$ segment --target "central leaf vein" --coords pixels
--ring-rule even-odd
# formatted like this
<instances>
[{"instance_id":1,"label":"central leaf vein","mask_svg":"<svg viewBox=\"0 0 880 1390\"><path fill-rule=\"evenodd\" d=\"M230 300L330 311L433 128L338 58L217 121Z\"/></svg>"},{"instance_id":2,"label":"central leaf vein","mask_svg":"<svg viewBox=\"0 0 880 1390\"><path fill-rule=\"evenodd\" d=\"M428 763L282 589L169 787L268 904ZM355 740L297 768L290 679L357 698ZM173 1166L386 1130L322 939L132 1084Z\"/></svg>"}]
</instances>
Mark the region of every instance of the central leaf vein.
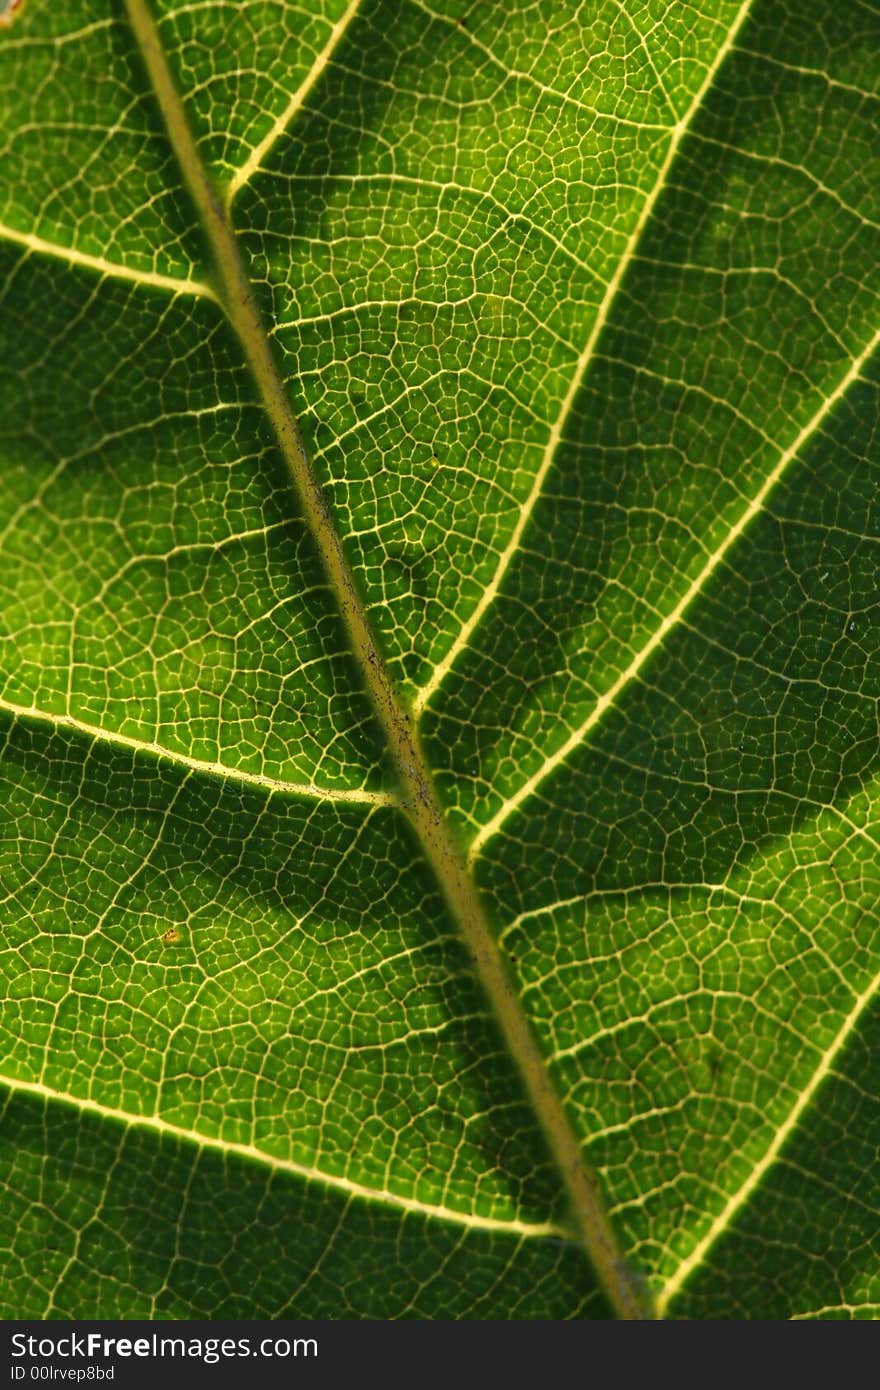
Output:
<instances>
[{"instance_id":1,"label":"central leaf vein","mask_svg":"<svg viewBox=\"0 0 880 1390\"><path fill-rule=\"evenodd\" d=\"M213 256L222 301L286 463L304 515L347 628L353 654L374 705L400 785L404 809L469 952L511 1060L516 1067L567 1194L575 1230L611 1305L622 1318L637 1319L652 1316L641 1281L625 1262L608 1218L597 1178L584 1162L579 1139L574 1131L517 994L504 957L440 803L410 715L402 703L374 637L336 527L305 449L236 243L228 211L201 162L188 119L165 56L147 0L126 0L126 7L169 138Z\"/></svg>"}]
</instances>

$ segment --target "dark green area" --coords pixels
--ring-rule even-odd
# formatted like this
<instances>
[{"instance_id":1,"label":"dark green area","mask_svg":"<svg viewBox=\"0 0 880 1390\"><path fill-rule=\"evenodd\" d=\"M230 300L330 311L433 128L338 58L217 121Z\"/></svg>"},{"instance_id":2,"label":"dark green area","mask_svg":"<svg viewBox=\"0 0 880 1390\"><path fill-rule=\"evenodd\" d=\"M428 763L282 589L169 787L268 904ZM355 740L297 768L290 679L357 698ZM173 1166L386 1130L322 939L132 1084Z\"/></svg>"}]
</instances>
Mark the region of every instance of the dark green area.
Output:
<instances>
[{"instance_id":1,"label":"dark green area","mask_svg":"<svg viewBox=\"0 0 880 1390\"><path fill-rule=\"evenodd\" d=\"M26 1095L6 1095L0 1130L0 1185L3 1191L0 1237L7 1252L0 1306L4 1317L105 1318L551 1318L604 1316L598 1296L584 1289L583 1256L567 1242L471 1230L347 1195L329 1187L140 1128L132 1128Z\"/></svg>"}]
</instances>

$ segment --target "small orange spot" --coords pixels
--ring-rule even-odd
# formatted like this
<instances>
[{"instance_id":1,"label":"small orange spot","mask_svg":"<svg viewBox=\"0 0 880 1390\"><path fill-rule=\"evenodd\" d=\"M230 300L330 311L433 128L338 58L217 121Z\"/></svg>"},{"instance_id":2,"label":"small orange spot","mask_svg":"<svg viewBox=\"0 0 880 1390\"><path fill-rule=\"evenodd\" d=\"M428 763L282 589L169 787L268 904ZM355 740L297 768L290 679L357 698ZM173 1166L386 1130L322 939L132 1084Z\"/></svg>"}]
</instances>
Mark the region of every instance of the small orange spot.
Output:
<instances>
[{"instance_id":1,"label":"small orange spot","mask_svg":"<svg viewBox=\"0 0 880 1390\"><path fill-rule=\"evenodd\" d=\"M180 940L180 933L175 927L170 928L163 934L162 939L163 943L167 945L172 945L178 943Z\"/></svg>"},{"instance_id":2,"label":"small orange spot","mask_svg":"<svg viewBox=\"0 0 880 1390\"><path fill-rule=\"evenodd\" d=\"M24 0L0 0L0 27L8 27L12 22L16 14L23 6Z\"/></svg>"}]
</instances>

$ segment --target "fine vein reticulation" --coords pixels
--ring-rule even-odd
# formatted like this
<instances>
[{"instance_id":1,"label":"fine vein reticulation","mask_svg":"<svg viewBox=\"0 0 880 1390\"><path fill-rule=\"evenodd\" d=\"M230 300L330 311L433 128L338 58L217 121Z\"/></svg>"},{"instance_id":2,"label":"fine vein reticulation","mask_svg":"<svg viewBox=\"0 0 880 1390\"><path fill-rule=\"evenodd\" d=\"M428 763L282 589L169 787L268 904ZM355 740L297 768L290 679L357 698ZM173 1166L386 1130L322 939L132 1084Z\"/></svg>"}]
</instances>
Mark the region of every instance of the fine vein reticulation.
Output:
<instances>
[{"instance_id":1,"label":"fine vein reticulation","mask_svg":"<svg viewBox=\"0 0 880 1390\"><path fill-rule=\"evenodd\" d=\"M216 1153L222 1158L239 1158L255 1162L273 1172L292 1175L330 1188L348 1197L389 1206L402 1211L440 1220L470 1230L479 1230L530 1239L542 1238L567 1239L569 1233L559 1226L511 1220L494 1220L408 1199L387 1189L375 1189L347 1180L329 1176L319 1168L274 1158L255 1146L207 1137L197 1132L173 1125L157 1116L138 1116L128 1112L115 1110L80 1096L69 1095L38 1083L24 1082L13 1076L0 1075L0 1084L11 1092L70 1107L76 1112L108 1120L126 1130L144 1130L157 1135L181 1139L198 1149Z\"/></svg>"},{"instance_id":2,"label":"fine vein reticulation","mask_svg":"<svg viewBox=\"0 0 880 1390\"><path fill-rule=\"evenodd\" d=\"M880 20L876 5L726 0L648 10L608 0L494 8L445 0L149 1L171 72L164 129L125 6L27 4L0 40L4 189L0 202L0 801L0 1184L3 1188L3 1309L11 1316L607 1317L532 1107L460 938L469 928L538 1078L548 1072L596 1175L620 1244L651 1282L654 1317L877 1317L880 968L876 574L880 540L877 133ZM290 398L326 501L299 449Z\"/></svg>"},{"instance_id":3,"label":"fine vein reticulation","mask_svg":"<svg viewBox=\"0 0 880 1390\"><path fill-rule=\"evenodd\" d=\"M398 695L373 634L318 481L307 456L237 248L228 214L200 159L147 0L126 0L126 7L180 168L214 257L221 301L247 360L269 420L289 468L302 507L348 629L353 649L382 726L399 777L405 809L470 953L508 1051L516 1065L570 1201L573 1224L613 1309L624 1319L640 1319L654 1315L641 1278L626 1264L607 1216L597 1178L584 1162L579 1144L523 1010L476 889L443 814L410 715Z\"/></svg>"},{"instance_id":4,"label":"fine vein reticulation","mask_svg":"<svg viewBox=\"0 0 880 1390\"><path fill-rule=\"evenodd\" d=\"M673 126L664 157L619 261L609 280L551 429L527 498L491 579L469 617L417 696L415 707L419 713L425 708L460 654L468 644L476 628L495 599L513 557L518 551L538 499L544 490L548 473L556 456L573 404L592 361L609 313L659 197L663 191L678 150L713 83L715 76L731 49L751 9L751 0L744 0L686 112ZM480 844L492 831L487 827Z\"/></svg>"}]
</instances>

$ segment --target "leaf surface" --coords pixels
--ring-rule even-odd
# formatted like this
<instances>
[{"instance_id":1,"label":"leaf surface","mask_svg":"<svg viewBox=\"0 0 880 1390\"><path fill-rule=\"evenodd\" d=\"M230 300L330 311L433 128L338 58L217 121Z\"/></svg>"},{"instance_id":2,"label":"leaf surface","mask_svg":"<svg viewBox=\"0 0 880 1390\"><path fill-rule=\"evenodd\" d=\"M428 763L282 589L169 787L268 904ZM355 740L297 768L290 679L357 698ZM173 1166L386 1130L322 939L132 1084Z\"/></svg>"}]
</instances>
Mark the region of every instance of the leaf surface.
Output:
<instances>
[{"instance_id":1,"label":"leaf surface","mask_svg":"<svg viewBox=\"0 0 880 1390\"><path fill-rule=\"evenodd\" d=\"M444 807L624 1249L670 1317L874 1316L877 1308L877 841L878 306L880 13L866 4L576 5L472 6L379 0L225 3L155 6L160 34L204 164L226 202L279 366L401 701L413 710ZM442 892L405 812L383 725L217 285L216 274L122 6L31 0L0 35L4 186L0 194L0 595L2 1002L4 1307L8 1316L608 1317L609 1309L571 1235L563 1190Z\"/></svg>"}]
</instances>

